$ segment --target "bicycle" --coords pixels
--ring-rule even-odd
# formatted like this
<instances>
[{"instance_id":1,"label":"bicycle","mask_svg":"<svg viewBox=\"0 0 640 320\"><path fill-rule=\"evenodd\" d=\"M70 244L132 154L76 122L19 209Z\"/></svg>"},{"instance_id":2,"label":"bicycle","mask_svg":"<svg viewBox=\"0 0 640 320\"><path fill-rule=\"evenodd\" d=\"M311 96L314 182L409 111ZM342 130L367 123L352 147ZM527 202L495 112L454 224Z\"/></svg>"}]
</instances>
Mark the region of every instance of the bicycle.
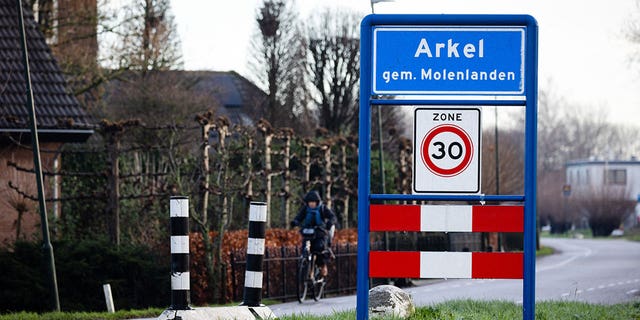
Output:
<instances>
[{"instance_id":1,"label":"bicycle","mask_svg":"<svg viewBox=\"0 0 640 320\"><path fill-rule=\"evenodd\" d=\"M326 277L322 277L320 274L320 268L316 263L318 254L323 254L323 252L311 252L311 241L316 237L316 228L303 228L301 232L303 236L304 246L297 270L297 281L296 292L298 300L301 304L306 299L308 291L316 302L322 297L326 283Z\"/></svg>"}]
</instances>

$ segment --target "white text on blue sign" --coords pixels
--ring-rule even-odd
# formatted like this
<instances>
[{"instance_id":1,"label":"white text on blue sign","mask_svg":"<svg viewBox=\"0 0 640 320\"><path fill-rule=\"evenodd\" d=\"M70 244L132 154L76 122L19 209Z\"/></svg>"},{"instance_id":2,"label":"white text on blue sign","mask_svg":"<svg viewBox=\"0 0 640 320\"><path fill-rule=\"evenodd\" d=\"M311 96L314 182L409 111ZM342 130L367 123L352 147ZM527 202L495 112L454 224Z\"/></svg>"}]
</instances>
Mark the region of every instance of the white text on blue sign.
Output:
<instances>
[{"instance_id":1,"label":"white text on blue sign","mask_svg":"<svg viewBox=\"0 0 640 320\"><path fill-rule=\"evenodd\" d=\"M455 94L504 95L524 95L524 28L508 27L474 28L467 27L455 28L433 27L378 27L373 29L373 94Z\"/></svg>"}]
</instances>

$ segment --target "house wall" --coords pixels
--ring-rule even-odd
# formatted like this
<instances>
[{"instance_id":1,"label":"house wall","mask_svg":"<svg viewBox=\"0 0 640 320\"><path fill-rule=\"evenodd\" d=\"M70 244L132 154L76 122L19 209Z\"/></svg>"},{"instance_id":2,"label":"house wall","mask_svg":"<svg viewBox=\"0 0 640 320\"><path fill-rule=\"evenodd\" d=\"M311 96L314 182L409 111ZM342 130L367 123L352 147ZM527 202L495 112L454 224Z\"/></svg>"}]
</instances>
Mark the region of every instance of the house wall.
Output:
<instances>
[{"instance_id":1,"label":"house wall","mask_svg":"<svg viewBox=\"0 0 640 320\"><path fill-rule=\"evenodd\" d=\"M605 183L605 173L608 170L626 170L626 184L619 187L626 189L630 200L637 200L640 193L640 162L634 161L625 162L623 161L617 161L605 162L600 161L596 162L587 162L575 164L568 164L566 174L566 183L571 185L572 195L579 195L602 187Z\"/></svg>"},{"instance_id":2,"label":"house wall","mask_svg":"<svg viewBox=\"0 0 640 320\"><path fill-rule=\"evenodd\" d=\"M571 163L567 165L566 174L566 183L571 185L571 196L579 196L584 195L599 189L605 184L605 173L609 170L626 170L626 185L613 186L624 190L630 200L638 201L635 210L635 219L632 218L625 224L634 226L640 223L640 161L596 161L590 162Z\"/></svg>"},{"instance_id":3,"label":"house wall","mask_svg":"<svg viewBox=\"0 0 640 320\"><path fill-rule=\"evenodd\" d=\"M33 169L33 154L30 148L24 146L4 145L0 148L0 246L14 243L16 239L18 214L16 207L22 205L27 210L22 216L20 226L20 238L25 240L34 241L41 238L40 219L37 201L26 199L9 187L9 183L37 199L37 185L34 173L22 172L7 163L14 162L20 167ZM57 154L48 152L41 152L41 159L43 172L52 171ZM45 176L45 198L51 198L53 189L53 178ZM61 143L41 143L41 150L56 150L60 147ZM52 211L53 203L47 202L47 212L50 219L54 215Z\"/></svg>"}]
</instances>

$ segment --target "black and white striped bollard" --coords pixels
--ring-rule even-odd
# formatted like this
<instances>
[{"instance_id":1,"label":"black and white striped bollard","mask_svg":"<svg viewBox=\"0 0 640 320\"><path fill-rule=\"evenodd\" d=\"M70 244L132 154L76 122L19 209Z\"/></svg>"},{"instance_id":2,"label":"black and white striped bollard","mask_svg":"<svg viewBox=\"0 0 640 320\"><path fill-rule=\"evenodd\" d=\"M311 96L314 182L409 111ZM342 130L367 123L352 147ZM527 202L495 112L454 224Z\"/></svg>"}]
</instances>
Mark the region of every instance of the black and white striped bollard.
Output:
<instances>
[{"instance_id":1,"label":"black and white striped bollard","mask_svg":"<svg viewBox=\"0 0 640 320\"><path fill-rule=\"evenodd\" d=\"M267 215L267 206L265 202L251 202L249 212L249 224L247 253L243 303L240 305L254 307L261 306L263 275L263 261L265 246L265 231Z\"/></svg>"},{"instance_id":2,"label":"black and white striped bollard","mask_svg":"<svg viewBox=\"0 0 640 320\"><path fill-rule=\"evenodd\" d=\"M190 310L190 284L189 261L189 202L188 197L180 196L174 196L170 198L170 219L171 241L171 305L169 310Z\"/></svg>"}]
</instances>

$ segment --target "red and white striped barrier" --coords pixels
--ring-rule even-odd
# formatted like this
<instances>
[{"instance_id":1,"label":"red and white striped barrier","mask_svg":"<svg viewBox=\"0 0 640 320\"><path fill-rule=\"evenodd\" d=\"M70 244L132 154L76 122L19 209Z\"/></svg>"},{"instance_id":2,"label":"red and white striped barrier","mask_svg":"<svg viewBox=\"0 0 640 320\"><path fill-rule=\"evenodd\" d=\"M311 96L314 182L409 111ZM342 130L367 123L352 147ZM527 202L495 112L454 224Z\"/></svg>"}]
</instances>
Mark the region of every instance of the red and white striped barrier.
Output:
<instances>
[{"instance_id":1,"label":"red and white striped barrier","mask_svg":"<svg viewBox=\"0 0 640 320\"><path fill-rule=\"evenodd\" d=\"M411 231L434 232L524 232L524 207L520 206L442 205L370 205L370 231Z\"/></svg>"},{"instance_id":2,"label":"red and white striped barrier","mask_svg":"<svg viewBox=\"0 0 640 320\"><path fill-rule=\"evenodd\" d=\"M370 261L369 276L373 278L456 278L477 279L481 278L502 279L523 279L523 253L456 252L383 251L369 251L369 257Z\"/></svg>"}]
</instances>

